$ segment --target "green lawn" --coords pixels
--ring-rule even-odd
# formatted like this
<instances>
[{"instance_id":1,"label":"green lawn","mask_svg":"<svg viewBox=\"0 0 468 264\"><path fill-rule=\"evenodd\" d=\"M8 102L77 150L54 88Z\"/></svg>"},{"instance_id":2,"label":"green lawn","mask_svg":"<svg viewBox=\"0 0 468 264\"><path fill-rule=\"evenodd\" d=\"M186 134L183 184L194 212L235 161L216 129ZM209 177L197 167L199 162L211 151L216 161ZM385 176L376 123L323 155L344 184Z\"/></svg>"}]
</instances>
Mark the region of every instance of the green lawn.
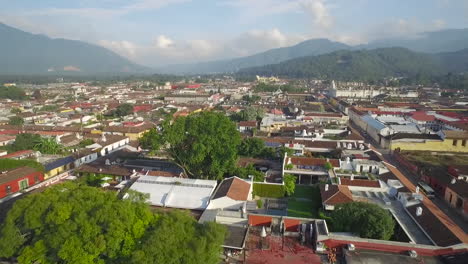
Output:
<instances>
[{"instance_id":1,"label":"green lawn","mask_svg":"<svg viewBox=\"0 0 468 264\"><path fill-rule=\"evenodd\" d=\"M315 189L317 189L317 187L312 186L296 185L294 194L290 197L299 198L305 198L309 199L313 198L314 192L315 194Z\"/></svg>"},{"instance_id":2,"label":"green lawn","mask_svg":"<svg viewBox=\"0 0 468 264\"><path fill-rule=\"evenodd\" d=\"M318 210L321 206L321 202L320 193L318 187L312 186L296 186L295 192L288 200L288 211L287 209L288 216L310 218L318 218ZM308 200L302 200L304 199L310 199Z\"/></svg>"}]
</instances>

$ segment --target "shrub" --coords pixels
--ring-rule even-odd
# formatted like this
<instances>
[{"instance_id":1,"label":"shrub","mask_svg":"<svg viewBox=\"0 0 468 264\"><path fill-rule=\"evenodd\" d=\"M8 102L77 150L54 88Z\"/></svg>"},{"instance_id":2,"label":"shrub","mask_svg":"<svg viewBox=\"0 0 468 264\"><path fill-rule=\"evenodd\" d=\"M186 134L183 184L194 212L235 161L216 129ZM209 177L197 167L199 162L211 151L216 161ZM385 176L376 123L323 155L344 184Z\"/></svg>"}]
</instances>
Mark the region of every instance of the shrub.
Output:
<instances>
[{"instance_id":1,"label":"shrub","mask_svg":"<svg viewBox=\"0 0 468 264\"><path fill-rule=\"evenodd\" d=\"M260 199L256 201L257 205L257 208L261 209L263 206L263 200Z\"/></svg>"}]
</instances>

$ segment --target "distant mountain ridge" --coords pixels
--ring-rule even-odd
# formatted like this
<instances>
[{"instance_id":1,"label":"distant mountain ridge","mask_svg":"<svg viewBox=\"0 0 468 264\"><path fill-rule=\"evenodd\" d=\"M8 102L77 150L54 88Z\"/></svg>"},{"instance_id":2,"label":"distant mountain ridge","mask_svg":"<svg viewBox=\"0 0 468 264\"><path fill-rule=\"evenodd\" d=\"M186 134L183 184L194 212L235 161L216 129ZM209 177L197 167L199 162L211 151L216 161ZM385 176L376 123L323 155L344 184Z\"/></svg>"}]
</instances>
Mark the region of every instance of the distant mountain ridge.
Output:
<instances>
[{"instance_id":1,"label":"distant mountain ridge","mask_svg":"<svg viewBox=\"0 0 468 264\"><path fill-rule=\"evenodd\" d=\"M331 41L327 39L311 39L290 47L277 48L256 54L250 56L232 59L189 64L169 65L158 69L164 72L171 73L185 74L202 73L212 73L235 72L242 68L259 66L278 63L287 60L300 57L314 55L318 55L344 49L349 49L352 47L345 44Z\"/></svg>"},{"instance_id":2,"label":"distant mountain ridge","mask_svg":"<svg viewBox=\"0 0 468 264\"><path fill-rule=\"evenodd\" d=\"M435 76L449 73L450 72L468 72L468 49L455 52L451 52L434 54L415 52L405 48L382 48L370 50L343 50L321 55L304 57L293 59L276 64L242 69L237 73L241 76L252 76L256 75L275 76L279 76L293 78L308 78L369 81L367 80L377 80L389 77L402 77Z\"/></svg>"},{"instance_id":3,"label":"distant mountain ridge","mask_svg":"<svg viewBox=\"0 0 468 264\"><path fill-rule=\"evenodd\" d=\"M186 74L184 73L195 74L229 72L235 72L240 69L280 63L284 61L307 56L312 56L325 54L341 50L355 50L398 47L409 49L418 52L431 53L454 52L468 47L468 29L449 29L438 31L421 33L414 37L406 39L398 38L379 40L363 45L351 46L341 43L331 41L327 39L311 39L290 47L279 48L270 50L260 53L245 57L227 60L222 60L192 64L169 65L158 69L166 73Z\"/></svg>"},{"instance_id":4,"label":"distant mountain ridge","mask_svg":"<svg viewBox=\"0 0 468 264\"><path fill-rule=\"evenodd\" d=\"M0 74L36 74L59 73L91 74L102 73L121 73L125 72L129 73L146 71L148 68L136 64L108 49L80 41L61 39L54 39L41 35L37 35L22 31L4 24L0 23Z\"/></svg>"}]
</instances>

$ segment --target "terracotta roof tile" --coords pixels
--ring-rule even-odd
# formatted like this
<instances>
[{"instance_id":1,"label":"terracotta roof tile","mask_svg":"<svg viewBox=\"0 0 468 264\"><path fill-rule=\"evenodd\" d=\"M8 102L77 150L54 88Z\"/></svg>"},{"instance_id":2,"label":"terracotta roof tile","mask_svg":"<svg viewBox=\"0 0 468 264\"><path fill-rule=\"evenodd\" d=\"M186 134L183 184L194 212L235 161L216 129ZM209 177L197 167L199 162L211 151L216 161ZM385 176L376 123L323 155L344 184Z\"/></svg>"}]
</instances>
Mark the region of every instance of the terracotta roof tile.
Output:
<instances>
[{"instance_id":1,"label":"terracotta roof tile","mask_svg":"<svg viewBox=\"0 0 468 264\"><path fill-rule=\"evenodd\" d=\"M347 186L339 185L334 185L328 184L328 189L329 190L325 191L325 185L321 185L320 187L320 191L322 200L322 203L329 205L336 205L338 204L352 202L353 200L352 195L348 187Z\"/></svg>"},{"instance_id":2,"label":"terracotta roof tile","mask_svg":"<svg viewBox=\"0 0 468 264\"><path fill-rule=\"evenodd\" d=\"M352 186L364 187L375 188L380 188L380 182L377 180L378 181L372 180L356 179L352 180L347 178L340 178L341 185Z\"/></svg>"},{"instance_id":3,"label":"terracotta roof tile","mask_svg":"<svg viewBox=\"0 0 468 264\"><path fill-rule=\"evenodd\" d=\"M248 199L248 197L250 189L250 183L237 177L232 177L223 180L217 190L213 198L214 199L220 198L226 196L234 200L239 201L244 201Z\"/></svg>"}]
</instances>

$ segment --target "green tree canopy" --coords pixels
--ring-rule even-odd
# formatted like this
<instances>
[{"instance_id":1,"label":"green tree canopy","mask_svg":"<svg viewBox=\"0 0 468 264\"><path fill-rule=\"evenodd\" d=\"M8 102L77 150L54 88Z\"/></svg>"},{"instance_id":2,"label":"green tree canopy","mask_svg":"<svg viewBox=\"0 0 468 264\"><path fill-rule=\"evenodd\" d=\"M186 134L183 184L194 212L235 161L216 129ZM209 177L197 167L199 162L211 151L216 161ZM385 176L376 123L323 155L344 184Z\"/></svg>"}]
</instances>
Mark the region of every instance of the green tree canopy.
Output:
<instances>
[{"instance_id":1,"label":"green tree canopy","mask_svg":"<svg viewBox=\"0 0 468 264\"><path fill-rule=\"evenodd\" d=\"M297 177L291 174L284 174L283 178L284 184L284 188L285 192L288 196L292 195L295 191L296 181Z\"/></svg>"},{"instance_id":2,"label":"green tree canopy","mask_svg":"<svg viewBox=\"0 0 468 264\"><path fill-rule=\"evenodd\" d=\"M142 137L139 140L140 143L143 149L150 149L152 153L159 150L162 146L164 143L164 138L162 133L155 128L151 128L148 132L144 133Z\"/></svg>"},{"instance_id":3,"label":"green tree canopy","mask_svg":"<svg viewBox=\"0 0 468 264\"><path fill-rule=\"evenodd\" d=\"M393 234L395 223L390 213L386 210L375 204L360 202L353 202L338 205L331 215L334 231L339 232L353 232L364 238L378 239L385 240L389 240Z\"/></svg>"},{"instance_id":4,"label":"green tree canopy","mask_svg":"<svg viewBox=\"0 0 468 264\"><path fill-rule=\"evenodd\" d=\"M242 141L242 142L239 148L239 154L243 156L252 157L261 157L264 152L265 145L264 141L258 138L247 138Z\"/></svg>"},{"instance_id":5,"label":"green tree canopy","mask_svg":"<svg viewBox=\"0 0 468 264\"><path fill-rule=\"evenodd\" d=\"M67 183L48 188L43 193L30 195L15 202L1 228L0 257L18 257L19 263L110 263L122 257L130 256L138 240L144 235L146 228L156 220L156 216L150 211L147 205L141 202L133 202L129 200L119 201L114 193L102 191L94 188L72 183Z\"/></svg>"},{"instance_id":6,"label":"green tree canopy","mask_svg":"<svg viewBox=\"0 0 468 264\"><path fill-rule=\"evenodd\" d=\"M17 135L14 143L10 147L12 151L29 150L35 149L34 148L34 146L38 143L41 138L40 135L27 133L23 133L18 135Z\"/></svg>"},{"instance_id":7,"label":"green tree canopy","mask_svg":"<svg viewBox=\"0 0 468 264\"><path fill-rule=\"evenodd\" d=\"M16 116L14 116L9 118L9 123L8 123L9 125L20 126L24 124L24 119L22 117Z\"/></svg>"},{"instance_id":8,"label":"green tree canopy","mask_svg":"<svg viewBox=\"0 0 468 264\"><path fill-rule=\"evenodd\" d=\"M25 91L21 88L15 86L11 86L7 87L2 86L1 88L0 86L0 98L2 99L21 100L25 100L27 97Z\"/></svg>"},{"instance_id":9,"label":"green tree canopy","mask_svg":"<svg viewBox=\"0 0 468 264\"><path fill-rule=\"evenodd\" d=\"M249 121L262 119L264 115L264 110L261 108L251 107L247 107L247 108L243 110L238 113L232 115L231 118L232 120L237 121Z\"/></svg>"},{"instance_id":10,"label":"green tree canopy","mask_svg":"<svg viewBox=\"0 0 468 264\"><path fill-rule=\"evenodd\" d=\"M12 107L10 111L10 113L15 114L21 113L22 112L20 108L14 107Z\"/></svg>"},{"instance_id":11,"label":"green tree canopy","mask_svg":"<svg viewBox=\"0 0 468 264\"><path fill-rule=\"evenodd\" d=\"M210 222L203 225L198 224L196 220L185 212L177 211L172 211L171 213L161 216L154 228L147 232L139 249L132 254L131 263L140 264L164 263L170 264L187 263L185 264L206 263L219 263L219 253L221 249L220 245L224 242L224 238L226 234L226 230L223 226Z\"/></svg>"},{"instance_id":12,"label":"green tree canopy","mask_svg":"<svg viewBox=\"0 0 468 264\"><path fill-rule=\"evenodd\" d=\"M118 106L114 112L117 116L121 117L129 115L133 113L133 105L131 104L126 103Z\"/></svg>"},{"instance_id":13,"label":"green tree canopy","mask_svg":"<svg viewBox=\"0 0 468 264\"><path fill-rule=\"evenodd\" d=\"M33 148L38 151L44 154L52 154L54 155L59 154L63 152L63 146L59 143L53 138L43 138L41 137L36 143Z\"/></svg>"},{"instance_id":14,"label":"green tree canopy","mask_svg":"<svg viewBox=\"0 0 468 264\"><path fill-rule=\"evenodd\" d=\"M175 211L165 214L156 214L151 211L148 205L143 202L147 197L143 194L131 192L129 199L119 200L114 193L70 182L53 186L40 193L29 195L15 202L0 229L0 258L16 259L20 263L132 263L219 263L218 257L226 232L223 226L213 223L199 224L186 212Z\"/></svg>"},{"instance_id":15,"label":"green tree canopy","mask_svg":"<svg viewBox=\"0 0 468 264\"><path fill-rule=\"evenodd\" d=\"M174 161L183 167L190 176L198 178L213 179L219 179L231 169L234 167L237 159L238 147L241 141L240 135L234 123L221 113L207 112L202 112L184 117L179 117L172 125L168 125L164 130L164 140L170 144L168 151Z\"/></svg>"}]
</instances>

